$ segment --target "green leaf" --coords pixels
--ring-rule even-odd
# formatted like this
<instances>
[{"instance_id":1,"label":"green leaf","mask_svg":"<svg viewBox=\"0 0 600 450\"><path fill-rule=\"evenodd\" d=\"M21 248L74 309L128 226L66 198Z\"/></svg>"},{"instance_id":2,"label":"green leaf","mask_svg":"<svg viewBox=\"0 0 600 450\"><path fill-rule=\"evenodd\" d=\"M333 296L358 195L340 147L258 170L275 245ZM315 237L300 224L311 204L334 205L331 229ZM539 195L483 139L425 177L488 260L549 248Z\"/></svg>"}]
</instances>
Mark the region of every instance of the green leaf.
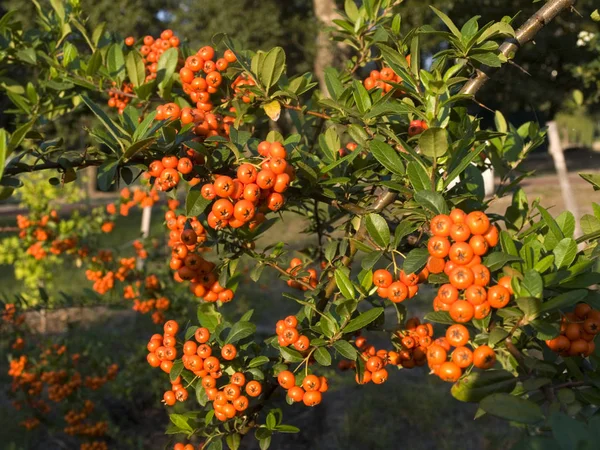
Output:
<instances>
[{"instance_id":1,"label":"green leaf","mask_svg":"<svg viewBox=\"0 0 600 450\"><path fill-rule=\"evenodd\" d=\"M216 311L214 305L210 304L202 304L198 307L197 314L198 321L201 326L207 328L213 334L220 322L221 314Z\"/></svg>"},{"instance_id":2,"label":"green leaf","mask_svg":"<svg viewBox=\"0 0 600 450\"><path fill-rule=\"evenodd\" d=\"M319 143L320 147L323 152L331 161L335 160L335 156L341 146L341 142L335 127L329 127L324 134L319 135ZM325 170L321 172L326 173Z\"/></svg>"},{"instance_id":3,"label":"green leaf","mask_svg":"<svg viewBox=\"0 0 600 450\"><path fill-rule=\"evenodd\" d=\"M334 342L333 346L337 352L339 352L341 355L349 360L353 361L358 357L358 353L355 347L348 342L344 340L339 340Z\"/></svg>"},{"instance_id":4,"label":"green leaf","mask_svg":"<svg viewBox=\"0 0 600 450\"><path fill-rule=\"evenodd\" d=\"M95 75L98 71L103 62L102 54L101 50L96 50L93 54L88 61L86 69L86 75L91 76Z\"/></svg>"},{"instance_id":5,"label":"green leaf","mask_svg":"<svg viewBox=\"0 0 600 450\"><path fill-rule=\"evenodd\" d=\"M294 426L285 424L282 424L275 427L275 430L281 433L297 433L301 430L300 429Z\"/></svg>"},{"instance_id":6,"label":"green leaf","mask_svg":"<svg viewBox=\"0 0 600 450\"><path fill-rule=\"evenodd\" d=\"M561 449L569 450L586 449L591 449L596 445L591 443L595 440L590 431L596 433L597 430L589 430L585 423L563 413L555 412L550 418L550 425L554 439ZM574 396L572 391L561 390L556 394L570 393L574 400Z\"/></svg>"},{"instance_id":7,"label":"green leaf","mask_svg":"<svg viewBox=\"0 0 600 450\"><path fill-rule=\"evenodd\" d=\"M186 215L189 217L196 217L203 213L206 209L208 205L210 205L212 201L204 198L201 194L201 189L199 185L198 185L191 188L188 193L186 199L185 208L186 206Z\"/></svg>"},{"instance_id":8,"label":"green leaf","mask_svg":"<svg viewBox=\"0 0 600 450\"><path fill-rule=\"evenodd\" d=\"M478 157L485 148L482 144L474 150L469 151L466 156L460 158L458 164L450 172L443 181L443 188L445 189L458 177L464 172L466 168L470 166L473 161ZM454 160L453 162L452 167L454 164Z\"/></svg>"},{"instance_id":9,"label":"green leaf","mask_svg":"<svg viewBox=\"0 0 600 450\"><path fill-rule=\"evenodd\" d=\"M565 237L562 231L552 216L548 212L548 211L539 205L537 207L541 214L544 221L548 228L549 233L546 235L544 243L546 249L551 250Z\"/></svg>"},{"instance_id":10,"label":"green leaf","mask_svg":"<svg viewBox=\"0 0 600 450\"><path fill-rule=\"evenodd\" d=\"M340 290L343 296L347 299L353 299L355 295L355 291L354 287L352 283L346 274L343 270L338 268L335 272L335 278L336 284Z\"/></svg>"},{"instance_id":11,"label":"green leaf","mask_svg":"<svg viewBox=\"0 0 600 450\"><path fill-rule=\"evenodd\" d=\"M415 193L414 197L417 202L422 206L428 209L436 214L448 214L449 210L447 204L442 195L436 192L429 190L423 190Z\"/></svg>"},{"instance_id":12,"label":"green leaf","mask_svg":"<svg viewBox=\"0 0 600 450\"><path fill-rule=\"evenodd\" d=\"M564 309L572 306L576 304L582 300L588 295L588 291L585 289L577 289L559 295L543 303L540 309L540 314L546 312L550 312L555 310Z\"/></svg>"},{"instance_id":13,"label":"green leaf","mask_svg":"<svg viewBox=\"0 0 600 450\"><path fill-rule=\"evenodd\" d=\"M407 166L407 174L410 182L416 192L431 189L431 178L422 165L414 161L410 161Z\"/></svg>"},{"instance_id":14,"label":"green leaf","mask_svg":"<svg viewBox=\"0 0 600 450\"><path fill-rule=\"evenodd\" d=\"M226 344L230 343L232 344L252 335L256 332L256 327L253 323L247 322L238 322L233 325L225 341Z\"/></svg>"},{"instance_id":15,"label":"green leaf","mask_svg":"<svg viewBox=\"0 0 600 450\"><path fill-rule=\"evenodd\" d=\"M288 347L280 347L280 352L285 361L292 362L292 363L297 362L299 362L303 361L304 357L299 352Z\"/></svg>"},{"instance_id":16,"label":"green leaf","mask_svg":"<svg viewBox=\"0 0 600 450\"><path fill-rule=\"evenodd\" d=\"M436 311L438 312L433 312L427 313L424 317L425 320L437 323L446 324L454 324L454 320L450 317L449 313L445 311Z\"/></svg>"},{"instance_id":17,"label":"green leaf","mask_svg":"<svg viewBox=\"0 0 600 450\"><path fill-rule=\"evenodd\" d=\"M483 31L477 39L476 43L480 44L485 41L499 36L514 36L514 31L512 27L508 23L504 22L497 22L489 27Z\"/></svg>"},{"instance_id":18,"label":"green leaf","mask_svg":"<svg viewBox=\"0 0 600 450\"><path fill-rule=\"evenodd\" d=\"M439 10L432 6L430 6L430 7L434 12L444 23L454 35L460 39L462 35L460 31L449 17L445 14Z\"/></svg>"},{"instance_id":19,"label":"green leaf","mask_svg":"<svg viewBox=\"0 0 600 450\"><path fill-rule=\"evenodd\" d=\"M360 114L363 114L371 108L372 104L371 98L367 90L359 80L354 80L353 85L353 96L358 110Z\"/></svg>"},{"instance_id":20,"label":"green leaf","mask_svg":"<svg viewBox=\"0 0 600 450\"><path fill-rule=\"evenodd\" d=\"M174 361L173 365L169 374L170 380L172 381L176 380L178 376L182 373L184 367L183 363L181 359L177 359L179 360Z\"/></svg>"},{"instance_id":21,"label":"green leaf","mask_svg":"<svg viewBox=\"0 0 600 450\"><path fill-rule=\"evenodd\" d=\"M126 67L129 79L134 86L138 87L145 83L145 68L144 63L140 54L135 50L129 52L127 56L126 63Z\"/></svg>"},{"instance_id":22,"label":"green leaf","mask_svg":"<svg viewBox=\"0 0 600 450\"><path fill-rule=\"evenodd\" d=\"M380 307L376 307L369 310L361 314L355 318L350 321L343 330L342 330L344 334L353 332L359 330L363 329L372 322L376 319L383 313L384 309Z\"/></svg>"},{"instance_id":23,"label":"green leaf","mask_svg":"<svg viewBox=\"0 0 600 450\"><path fill-rule=\"evenodd\" d=\"M98 177L97 182L99 189L105 192L109 191L110 187L111 187L115 180L116 175L118 166L118 162L114 160L108 160L104 163L98 167Z\"/></svg>"},{"instance_id":24,"label":"green leaf","mask_svg":"<svg viewBox=\"0 0 600 450\"><path fill-rule=\"evenodd\" d=\"M521 261L520 257L507 254L503 252L493 252L484 258L483 263L491 272L493 272L501 269L509 263L516 261Z\"/></svg>"},{"instance_id":25,"label":"green leaf","mask_svg":"<svg viewBox=\"0 0 600 450\"><path fill-rule=\"evenodd\" d=\"M107 114L95 103L91 99L85 95L81 95L82 100L100 121L102 124L112 136L121 146L124 152L124 149L122 138L127 134L122 128L109 118Z\"/></svg>"},{"instance_id":26,"label":"green leaf","mask_svg":"<svg viewBox=\"0 0 600 450\"><path fill-rule=\"evenodd\" d=\"M190 425L188 421L189 419L183 415L181 414L170 414L169 417L171 422L177 427L181 430L187 433L192 433L193 429L191 425Z\"/></svg>"},{"instance_id":27,"label":"green leaf","mask_svg":"<svg viewBox=\"0 0 600 450\"><path fill-rule=\"evenodd\" d=\"M509 332L504 329L499 327L494 327L491 331L488 338L488 345L493 346L494 346L505 339L505 338L509 336Z\"/></svg>"},{"instance_id":28,"label":"green leaf","mask_svg":"<svg viewBox=\"0 0 600 450\"><path fill-rule=\"evenodd\" d=\"M419 146L423 154L434 159L443 156L447 153L449 146L447 133L445 129L441 128L429 128L422 133L419 138Z\"/></svg>"},{"instance_id":29,"label":"green leaf","mask_svg":"<svg viewBox=\"0 0 600 450\"><path fill-rule=\"evenodd\" d=\"M520 423L531 424L536 424L542 421L544 418L541 408L536 404L531 401L521 398L516 397L506 393L495 393L484 398L480 403L480 408L492 415L508 420Z\"/></svg>"},{"instance_id":30,"label":"green leaf","mask_svg":"<svg viewBox=\"0 0 600 450\"><path fill-rule=\"evenodd\" d=\"M403 263L403 269L406 274L410 274L417 273L425 266L429 257L429 251L425 248L415 248L408 253Z\"/></svg>"},{"instance_id":31,"label":"green leaf","mask_svg":"<svg viewBox=\"0 0 600 450\"><path fill-rule=\"evenodd\" d=\"M285 65L286 59L284 50L280 47L275 47L268 52L261 60L260 68L259 66L257 73L260 82L263 84L267 91L274 85L275 85L285 70Z\"/></svg>"},{"instance_id":32,"label":"green leaf","mask_svg":"<svg viewBox=\"0 0 600 450\"><path fill-rule=\"evenodd\" d=\"M324 72L327 89L328 92L333 99L337 100L340 96L344 90L343 84L340 82L339 75L336 69L332 67L327 67Z\"/></svg>"},{"instance_id":33,"label":"green leaf","mask_svg":"<svg viewBox=\"0 0 600 450\"><path fill-rule=\"evenodd\" d=\"M532 297L522 297L515 299L517 306L524 312L526 320L530 321L536 318L540 314L541 302L538 298Z\"/></svg>"},{"instance_id":34,"label":"green leaf","mask_svg":"<svg viewBox=\"0 0 600 450\"><path fill-rule=\"evenodd\" d=\"M247 368L251 368L258 367L262 365L266 364L269 362L269 358L266 356L262 356L262 355L254 358L248 363Z\"/></svg>"},{"instance_id":35,"label":"green leaf","mask_svg":"<svg viewBox=\"0 0 600 450\"><path fill-rule=\"evenodd\" d=\"M158 82L159 92L162 96L166 88L170 83L178 62L178 48L170 48L163 53L160 57L157 64L156 81Z\"/></svg>"},{"instance_id":36,"label":"green leaf","mask_svg":"<svg viewBox=\"0 0 600 450\"><path fill-rule=\"evenodd\" d=\"M222 450L223 446L222 441L220 437L213 437L213 438L210 442L205 448L205 450Z\"/></svg>"},{"instance_id":37,"label":"green leaf","mask_svg":"<svg viewBox=\"0 0 600 450\"><path fill-rule=\"evenodd\" d=\"M353 22L356 22L359 18L359 11L354 0L345 0L344 6L344 10L349 19Z\"/></svg>"},{"instance_id":38,"label":"green leaf","mask_svg":"<svg viewBox=\"0 0 600 450\"><path fill-rule=\"evenodd\" d=\"M126 161L134 156L138 153L143 151L150 147L158 138L156 137L150 137L136 142L126 149L122 157L122 160Z\"/></svg>"},{"instance_id":39,"label":"green leaf","mask_svg":"<svg viewBox=\"0 0 600 450\"><path fill-rule=\"evenodd\" d=\"M25 49L18 50L15 55L20 60L24 62L29 64L34 65L37 63L37 59L35 51L33 48L23 48Z\"/></svg>"},{"instance_id":40,"label":"green leaf","mask_svg":"<svg viewBox=\"0 0 600 450\"><path fill-rule=\"evenodd\" d=\"M123 68L125 62L123 53L122 48L120 44L112 44L108 51L106 65L111 77L116 77Z\"/></svg>"},{"instance_id":41,"label":"green leaf","mask_svg":"<svg viewBox=\"0 0 600 450\"><path fill-rule=\"evenodd\" d=\"M553 266L554 262L554 255L547 255L547 256L543 258L534 265L534 270L536 270L539 274L543 273L551 267Z\"/></svg>"},{"instance_id":42,"label":"green leaf","mask_svg":"<svg viewBox=\"0 0 600 450\"><path fill-rule=\"evenodd\" d=\"M375 213L371 213L366 216L365 220L365 224L367 231L369 235L378 246L385 248L389 245L390 241L390 231L386 220L381 216Z\"/></svg>"},{"instance_id":43,"label":"green leaf","mask_svg":"<svg viewBox=\"0 0 600 450\"><path fill-rule=\"evenodd\" d=\"M238 450L239 447L241 442L241 435L237 433L233 433L226 436L226 442L230 450Z\"/></svg>"},{"instance_id":44,"label":"green leaf","mask_svg":"<svg viewBox=\"0 0 600 450\"><path fill-rule=\"evenodd\" d=\"M152 124L154 123L157 111L150 112L138 126L134 133L133 132L132 138L134 141L138 141L141 138L145 137L147 132L151 129Z\"/></svg>"},{"instance_id":45,"label":"green leaf","mask_svg":"<svg viewBox=\"0 0 600 450\"><path fill-rule=\"evenodd\" d=\"M580 173L579 176L592 185L594 190L596 191L600 190L600 174L586 174Z\"/></svg>"},{"instance_id":46,"label":"green leaf","mask_svg":"<svg viewBox=\"0 0 600 450\"><path fill-rule=\"evenodd\" d=\"M523 281L521 283L521 287L525 289L529 294L530 296L540 298L542 297L543 290L544 286L542 278L540 274L534 270L528 270L525 274Z\"/></svg>"},{"instance_id":47,"label":"green leaf","mask_svg":"<svg viewBox=\"0 0 600 450\"><path fill-rule=\"evenodd\" d=\"M318 363L323 366L330 366L332 361L332 359L330 354L328 350L324 347L319 347L314 353L314 357L317 363Z\"/></svg>"},{"instance_id":48,"label":"green leaf","mask_svg":"<svg viewBox=\"0 0 600 450\"><path fill-rule=\"evenodd\" d=\"M517 380L514 375L505 370L490 370L486 371L474 371L463 377L451 387L451 392L453 397L460 401L467 402L478 402L490 395L496 393L509 393L515 388Z\"/></svg>"},{"instance_id":49,"label":"green leaf","mask_svg":"<svg viewBox=\"0 0 600 450\"><path fill-rule=\"evenodd\" d=\"M401 159L396 150L386 143L378 140L372 140L369 145L372 155L387 169L393 173L399 175L405 175L405 169Z\"/></svg>"},{"instance_id":50,"label":"green leaf","mask_svg":"<svg viewBox=\"0 0 600 450\"><path fill-rule=\"evenodd\" d=\"M7 131L2 127L0 130L0 180L2 179L5 163L6 157L8 154L8 135Z\"/></svg>"},{"instance_id":51,"label":"green leaf","mask_svg":"<svg viewBox=\"0 0 600 450\"><path fill-rule=\"evenodd\" d=\"M576 257L578 250L577 245L574 239L570 238L565 238L560 241L553 250L553 253L555 257L554 262L557 268L568 267L572 264Z\"/></svg>"}]
</instances>

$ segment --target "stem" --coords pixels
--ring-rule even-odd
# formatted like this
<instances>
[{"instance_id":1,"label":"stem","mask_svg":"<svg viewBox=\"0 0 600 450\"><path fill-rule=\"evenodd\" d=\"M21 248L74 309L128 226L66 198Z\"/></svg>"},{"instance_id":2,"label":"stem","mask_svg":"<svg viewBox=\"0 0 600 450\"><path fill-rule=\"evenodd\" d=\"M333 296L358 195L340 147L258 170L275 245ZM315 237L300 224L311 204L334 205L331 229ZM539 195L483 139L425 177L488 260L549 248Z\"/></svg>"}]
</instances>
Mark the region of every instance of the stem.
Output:
<instances>
[{"instance_id":1,"label":"stem","mask_svg":"<svg viewBox=\"0 0 600 450\"><path fill-rule=\"evenodd\" d=\"M308 110L304 110L301 106L291 105L283 103L282 106L287 109L298 111L308 115L310 115L321 118L327 120L331 119L331 116L328 115L320 112Z\"/></svg>"},{"instance_id":2,"label":"stem","mask_svg":"<svg viewBox=\"0 0 600 450\"><path fill-rule=\"evenodd\" d=\"M270 262L265 263L265 264L275 269L282 274L298 283L302 286L307 288L309 290L314 290L314 288L309 284L296 277L293 276L285 270L275 263L271 262Z\"/></svg>"},{"instance_id":3,"label":"stem","mask_svg":"<svg viewBox=\"0 0 600 450\"><path fill-rule=\"evenodd\" d=\"M363 221L353 240L350 240L350 253L342 258L342 265L348 267L352 264L354 257L358 250L354 240L363 241L366 237L367 231ZM392 203L393 203L397 195L385 189L372 204L372 212L380 212ZM329 300L333 295L337 287L337 286L334 276L329 281L322 295L317 304L317 308L320 312L324 310Z\"/></svg>"},{"instance_id":4,"label":"stem","mask_svg":"<svg viewBox=\"0 0 600 450\"><path fill-rule=\"evenodd\" d=\"M4 171L4 175L15 175L26 172L32 172L50 169L63 169L65 168L56 162L49 161L45 163L32 166L28 166L27 168L19 167L6 167ZM91 166L98 166L104 163L106 160L89 160L83 161L83 160L78 164L74 164L72 168L83 168Z\"/></svg>"},{"instance_id":5,"label":"stem","mask_svg":"<svg viewBox=\"0 0 600 450\"><path fill-rule=\"evenodd\" d=\"M499 48L500 53L509 59L512 59L518 50L524 45L533 40L537 33L541 30L563 11L571 7L575 4L576 0L550 0L543 6L532 16L516 31L515 38L507 39ZM497 69L485 66L476 71L470 80L465 84L461 90L462 94L474 95L485 85L492 75Z\"/></svg>"}]
</instances>

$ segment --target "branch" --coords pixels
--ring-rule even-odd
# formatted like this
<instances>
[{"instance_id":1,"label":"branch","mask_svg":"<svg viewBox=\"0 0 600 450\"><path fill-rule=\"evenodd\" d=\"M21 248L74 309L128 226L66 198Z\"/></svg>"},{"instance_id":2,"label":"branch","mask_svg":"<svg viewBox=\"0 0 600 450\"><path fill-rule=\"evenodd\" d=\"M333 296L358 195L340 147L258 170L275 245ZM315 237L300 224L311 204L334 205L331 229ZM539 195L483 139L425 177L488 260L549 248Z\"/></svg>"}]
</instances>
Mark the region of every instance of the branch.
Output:
<instances>
[{"instance_id":1,"label":"branch","mask_svg":"<svg viewBox=\"0 0 600 450\"><path fill-rule=\"evenodd\" d=\"M12 166L6 167L4 171L4 175L17 175L23 173L40 171L50 169L60 169L64 170L66 168L56 162L49 161L45 163L31 166L23 167L23 165L17 166ZM104 163L106 160L83 160L78 164L73 164L72 168L79 168L79 169L91 166L98 166Z\"/></svg>"},{"instance_id":2,"label":"branch","mask_svg":"<svg viewBox=\"0 0 600 450\"><path fill-rule=\"evenodd\" d=\"M576 0L550 0L542 7L521 26L516 32L515 38L507 39L499 48L500 53L507 57L508 59L512 59L517 51L524 45L533 40L536 35L540 31L557 16L566 9L570 8L575 4ZM465 84L461 90L461 94L475 95L486 83L497 69L485 66L476 71L470 80Z\"/></svg>"},{"instance_id":3,"label":"branch","mask_svg":"<svg viewBox=\"0 0 600 450\"><path fill-rule=\"evenodd\" d=\"M393 203L396 198L396 194L388 191L384 190L372 204L372 212L380 212L392 203ZM332 277L324 290L322 296L317 304L317 308L319 311L323 311L329 300L333 295L337 287L335 277ZM350 266L358 249L352 239L350 242L350 253L342 258L342 265L346 267ZM361 241L365 239L367 231L363 221L359 229L354 237L355 240Z\"/></svg>"},{"instance_id":4,"label":"branch","mask_svg":"<svg viewBox=\"0 0 600 450\"><path fill-rule=\"evenodd\" d=\"M292 110L301 112L305 114L310 115L321 118L327 120L331 119L331 116L330 116L326 114L310 110L306 110L299 106L291 105L283 103L281 104L284 108Z\"/></svg>"}]
</instances>

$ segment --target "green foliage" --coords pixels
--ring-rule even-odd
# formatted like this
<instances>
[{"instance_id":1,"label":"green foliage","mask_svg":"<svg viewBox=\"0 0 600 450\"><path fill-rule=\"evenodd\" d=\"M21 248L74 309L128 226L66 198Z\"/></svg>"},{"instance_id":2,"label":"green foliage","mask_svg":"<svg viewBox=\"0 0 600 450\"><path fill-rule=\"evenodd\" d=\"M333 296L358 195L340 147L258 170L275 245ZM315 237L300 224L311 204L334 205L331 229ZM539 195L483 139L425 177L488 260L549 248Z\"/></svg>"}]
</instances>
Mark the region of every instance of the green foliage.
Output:
<instances>
[{"instance_id":1,"label":"green foliage","mask_svg":"<svg viewBox=\"0 0 600 450\"><path fill-rule=\"evenodd\" d=\"M459 207L469 212L487 210L482 174L492 168L501 180L493 199L512 195L512 202L503 216L492 217L496 225L502 224L497 250L492 249L484 260L495 283L506 275L515 297L481 319L468 320L471 347L489 346L497 361L495 371L479 372L471 367L452 389L459 400L479 403L480 414L490 414L528 427L529 433L547 436L558 432L554 391L571 416L587 423L596 408L597 355L550 355L545 342L558 336L561 317L579 302L598 303L593 287L600 281L597 270L600 212L585 220L587 235L575 237L575 219L569 211L554 217L536 201L530 204L518 184L528 174L519 167L528 154L544 142L545 132L535 122L514 127L499 110L495 114L495 129L486 129L466 106L473 98L462 89L479 70L500 67L509 62L498 50L502 41L516 35L510 19L483 21L479 16L457 19L436 8L430 9L437 21L408 30L393 0L366 0L359 5L349 0L336 20L335 38L352 49L353 54L340 72L331 67L324 71L329 97L316 90L311 74L294 77L290 58L282 46L262 51L245 51L225 33L214 37L218 55L229 49L238 60L219 72L224 81L215 86L214 103L197 102L191 122L172 112L180 107L191 107L191 85L182 82L179 70L195 47L170 48L157 58L156 82L143 68L140 45L129 47L83 20L78 5L54 2L52 10L39 10L35 29L6 16L0 24L0 63L11 68L1 87L13 105L8 112L16 118L2 131L2 184L9 195L13 188L25 192L23 198L48 208L43 182L27 193L31 183L23 174L49 169L60 176L50 179L50 184L72 186L79 168L98 165L98 185L106 190L145 171L156 189L169 191L170 198L185 197L179 219L167 218L171 246L195 223L203 245L214 249L214 269L193 269L195 261L181 254L198 250L194 245L182 245L171 254L171 265L184 264L191 273L177 269L182 280L193 280L192 292L208 301L199 305L195 317L180 321L182 337L190 341L199 327L207 327L214 356L228 343L238 350L231 360L214 369L226 376L240 371L261 384L263 392L245 413L228 417L210 402L211 390L187 359L174 356L170 375L171 382L180 376L192 393L190 412L177 409L166 432L205 439L205 449L237 448L242 436L253 431L261 448L268 448L274 433L296 432L297 428L282 423L283 413L278 409L270 409L268 398L276 388L274 378L284 370L295 371L298 385L310 374L319 374L336 359L352 359L358 380L365 380L365 358L359 352L356 333L387 334L395 351L405 352L406 305L414 284L403 277L420 274L429 261L427 243L432 219ZM261 205L257 212L269 214L263 222L228 222L231 215L216 208L210 195L211 182L223 175L235 177L242 163L263 169L266 156L261 143L275 143L292 169L281 192L288 211L307 220L306 233L315 237L303 252L303 262L289 270L284 268L289 249L270 229L282 217L276 214L281 205ZM220 292L235 293L242 278L241 259L253 261L249 279L258 282L264 270L276 270L289 285L305 291L302 298L286 293L282 296L300 306L295 317L287 317L279 336L258 337L252 309L234 321ZM53 136L45 126L58 117L90 111L95 119L87 129L94 145L74 150ZM149 166L167 155L194 158L190 174L180 169L173 185L165 185ZM100 106L108 94L132 83L131 104L118 116ZM370 65L382 69L380 84L371 89L356 74ZM400 287L374 286L375 267L386 267ZM63 233L85 234L102 220L93 218L92 223L65 224ZM455 314L439 310L424 317L442 325L461 320ZM449 282L446 274L422 272L431 286ZM305 349L287 321L295 322L310 343ZM238 3L214 7L215 24L219 16ZM388 371L373 370L374 381L385 382ZM270 26L251 18L260 8L243 19L253 26ZM364 253L359 269L352 265L359 252ZM212 3L203 12L203 20L211 18ZM268 164L282 164L279 157L266 160ZM585 176L596 187L600 185L594 176ZM384 80L383 67L394 73ZM320 275L310 265L321 264ZM577 387L570 395L561 389ZM210 290L206 297L195 290Z\"/></svg>"}]
</instances>

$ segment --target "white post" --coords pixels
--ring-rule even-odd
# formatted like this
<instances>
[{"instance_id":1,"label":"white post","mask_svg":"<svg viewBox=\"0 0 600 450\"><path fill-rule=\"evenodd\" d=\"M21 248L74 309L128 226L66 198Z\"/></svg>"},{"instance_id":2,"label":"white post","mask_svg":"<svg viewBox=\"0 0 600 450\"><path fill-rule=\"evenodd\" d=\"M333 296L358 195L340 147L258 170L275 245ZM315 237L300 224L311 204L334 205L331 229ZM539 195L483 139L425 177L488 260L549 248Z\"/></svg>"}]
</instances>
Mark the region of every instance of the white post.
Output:
<instances>
[{"instance_id":1,"label":"white post","mask_svg":"<svg viewBox=\"0 0 600 450\"><path fill-rule=\"evenodd\" d=\"M561 143L557 125L555 121L547 122L548 129L549 147L549 151L552 157L559 180L563 198L565 209L571 212L575 217L575 237L581 236L581 229L579 223L579 215L576 200L572 190L568 176L568 172Z\"/></svg>"},{"instance_id":2,"label":"white post","mask_svg":"<svg viewBox=\"0 0 600 450\"><path fill-rule=\"evenodd\" d=\"M150 234L151 220L152 210L152 206L147 206L143 208L141 224L141 235L143 239L147 238ZM144 264L145 260L138 257L136 265L137 269L139 270L143 269Z\"/></svg>"}]
</instances>

